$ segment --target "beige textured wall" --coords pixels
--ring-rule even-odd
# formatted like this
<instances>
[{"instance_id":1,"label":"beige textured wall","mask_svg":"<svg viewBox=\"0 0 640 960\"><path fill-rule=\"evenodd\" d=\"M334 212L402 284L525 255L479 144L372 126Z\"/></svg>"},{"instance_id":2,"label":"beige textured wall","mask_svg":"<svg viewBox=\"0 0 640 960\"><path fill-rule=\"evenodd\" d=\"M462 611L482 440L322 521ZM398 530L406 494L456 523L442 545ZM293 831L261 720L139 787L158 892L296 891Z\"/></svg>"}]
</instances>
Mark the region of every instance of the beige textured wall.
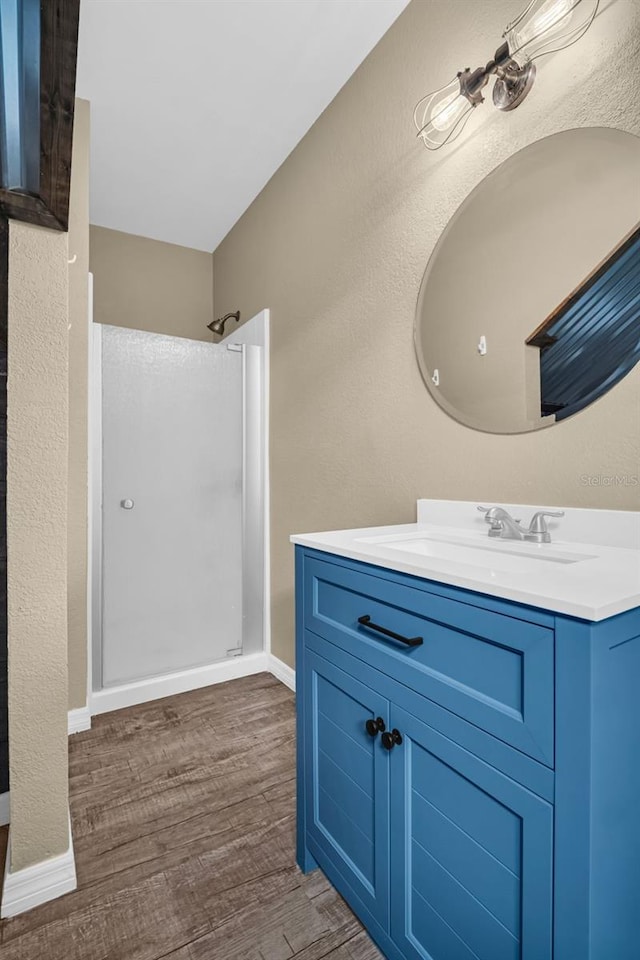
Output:
<instances>
[{"instance_id":1,"label":"beige textured wall","mask_svg":"<svg viewBox=\"0 0 640 960\"><path fill-rule=\"evenodd\" d=\"M89 222L89 130L90 114L88 101L76 100L75 110L70 205L69 240L69 259L76 258L69 267L69 431L68 494L68 589L67 602L68 624L69 709L79 708L86 704L87 678L87 430L88 324Z\"/></svg>"},{"instance_id":2,"label":"beige textured wall","mask_svg":"<svg viewBox=\"0 0 640 960\"><path fill-rule=\"evenodd\" d=\"M68 235L12 221L10 225L7 512L8 570L9 722L11 806L11 869L15 871L64 852L68 848L67 669L67 602L68 314Z\"/></svg>"},{"instance_id":3,"label":"beige textured wall","mask_svg":"<svg viewBox=\"0 0 640 960\"><path fill-rule=\"evenodd\" d=\"M208 253L92 225L90 231L91 252L90 256L91 270L94 275L94 321L103 323L211 342L213 335L205 328L213 318L212 255Z\"/></svg>"},{"instance_id":4,"label":"beige textured wall","mask_svg":"<svg viewBox=\"0 0 640 960\"><path fill-rule=\"evenodd\" d=\"M531 434L504 437L475 432L450 419L432 400L421 380L412 345L413 318L422 272L440 233L459 204L480 180L513 152L546 135L577 126L614 126L640 135L640 5L632 0L604 0L593 27L577 45L540 63L538 82L524 105L512 113L500 113L486 104L471 118L461 140L433 154L415 142L411 113L417 99L446 82L456 69L486 62L498 45L504 25L521 11L522 0L414 0L286 161L214 254L215 313L240 308L245 319L267 306L272 309L271 438L272 566L272 626L274 654L293 663L293 552L287 537L294 532L412 521L417 497L456 498L496 502L533 502L630 509L638 507L638 486L605 486L602 477L638 475L640 368L585 412L558 426Z\"/></svg>"}]
</instances>

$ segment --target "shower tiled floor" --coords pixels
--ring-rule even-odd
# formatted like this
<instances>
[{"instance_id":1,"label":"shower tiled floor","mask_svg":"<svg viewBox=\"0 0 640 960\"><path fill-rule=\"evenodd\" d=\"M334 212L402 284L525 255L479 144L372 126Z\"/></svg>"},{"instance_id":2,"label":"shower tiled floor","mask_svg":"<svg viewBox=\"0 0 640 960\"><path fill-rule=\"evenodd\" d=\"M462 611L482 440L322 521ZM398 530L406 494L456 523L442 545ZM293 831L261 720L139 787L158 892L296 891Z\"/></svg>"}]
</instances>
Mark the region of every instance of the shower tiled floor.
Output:
<instances>
[{"instance_id":1,"label":"shower tiled floor","mask_svg":"<svg viewBox=\"0 0 640 960\"><path fill-rule=\"evenodd\" d=\"M319 872L304 877L295 866L294 698L290 691L268 674L262 674L93 718L92 731L70 737L70 790L78 885L77 891L18 917L0 922L0 954L4 960L311 960L382 960L351 911Z\"/></svg>"}]
</instances>

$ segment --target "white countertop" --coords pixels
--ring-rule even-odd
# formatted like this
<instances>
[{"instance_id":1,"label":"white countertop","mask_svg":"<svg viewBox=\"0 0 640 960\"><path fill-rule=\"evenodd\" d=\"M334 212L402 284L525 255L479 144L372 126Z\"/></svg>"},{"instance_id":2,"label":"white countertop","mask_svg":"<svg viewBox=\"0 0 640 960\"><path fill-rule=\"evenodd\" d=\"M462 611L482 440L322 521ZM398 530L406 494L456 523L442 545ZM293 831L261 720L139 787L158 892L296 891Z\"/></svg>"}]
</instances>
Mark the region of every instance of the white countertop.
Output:
<instances>
[{"instance_id":1,"label":"white countertop","mask_svg":"<svg viewBox=\"0 0 640 960\"><path fill-rule=\"evenodd\" d=\"M550 545L488 538L486 525L472 504L443 501L419 501L418 513L421 523L293 535L290 539L294 543L328 553L578 618L598 621L640 606L640 549L635 548L639 517L632 512L575 510L567 511L567 537L562 539L562 520L549 525L554 540ZM445 556L430 556L418 551L431 546L446 555L451 543L455 560ZM580 542L575 529L593 530L598 542ZM538 507L506 505L525 517ZM579 520L594 521L585 527ZM423 518L430 515L434 518L431 523Z\"/></svg>"}]
</instances>

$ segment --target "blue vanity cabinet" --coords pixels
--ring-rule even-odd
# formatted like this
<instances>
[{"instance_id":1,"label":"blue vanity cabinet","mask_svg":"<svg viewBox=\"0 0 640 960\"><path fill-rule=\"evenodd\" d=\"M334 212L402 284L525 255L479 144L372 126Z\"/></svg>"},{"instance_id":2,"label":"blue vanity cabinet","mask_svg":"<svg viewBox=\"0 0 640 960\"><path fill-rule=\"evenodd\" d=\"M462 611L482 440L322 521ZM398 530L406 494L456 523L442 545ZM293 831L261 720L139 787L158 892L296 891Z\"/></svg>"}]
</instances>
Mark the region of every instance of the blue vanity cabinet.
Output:
<instances>
[{"instance_id":1,"label":"blue vanity cabinet","mask_svg":"<svg viewBox=\"0 0 640 960\"><path fill-rule=\"evenodd\" d=\"M552 908L553 806L399 707L391 706L391 722L403 741L390 750L391 938L408 960L477 960L549 960L552 956Z\"/></svg>"},{"instance_id":2,"label":"blue vanity cabinet","mask_svg":"<svg viewBox=\"0 0 640 960\"><path fill-rule=\"evenodd\" d=\"M300 546L296 547L296 641L298 733L298 863L305 872L319 866L357 914L388 960L639 960L640 936L637 931L640 891L640 608L597 622L575 619Z\"/></svg>"},{"instance_id":3,"label":"blue vanity cabinet","mask_svg":"<svg viewBox=\"0 0 640 960\"><path fill-rule=\"evenodd\" d=\"M384 752L377 749L378 727L389 727L389 704L386 699L321 656L308 651L302 680L309 708L305 713L302 736L306 761L305 804L306 844L312 856L330 863L351 891L384 928L388 926L389 892L389 844L388 825L389 761Z\"/></svg>"},{"instance_id":4,"label":"blue vanity cabinet","mask_svg":"<svg viewBox=\"0 0 640 960\"><path fill-rule=\"evenodd\" d=\"M554 763L554 649L553 618L546 613L527 610L524 616L515 605L492 601L460 602L465 591L421 589L422 583L411 577L386 578L382 569L375 575L365 564L337 562L329 554L306 554L304 578L298 589L302 591L303 628L356 655L396 680L551 768ZM375 626L390 627L405 637L423 636L423 644L412 647L388 641ZM362 615L369 616L372 627L358 623Z\"/></svg>"}]
</instances>

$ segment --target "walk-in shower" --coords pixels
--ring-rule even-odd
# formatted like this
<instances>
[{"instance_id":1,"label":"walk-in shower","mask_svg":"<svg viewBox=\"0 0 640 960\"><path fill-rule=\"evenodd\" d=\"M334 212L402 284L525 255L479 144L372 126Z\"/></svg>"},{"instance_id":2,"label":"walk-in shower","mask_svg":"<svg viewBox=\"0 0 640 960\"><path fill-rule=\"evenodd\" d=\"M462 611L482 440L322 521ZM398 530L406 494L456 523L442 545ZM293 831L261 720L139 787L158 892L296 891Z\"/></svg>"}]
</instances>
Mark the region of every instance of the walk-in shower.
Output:
<instances>
[{"instance_id":1,"label":"walk-in shower","mask_svg":"<svg viewBox=\"0 0 640 960\"><path fill-rule=\"evenodd\" d=\"M264 562L266 525L264 521L264 347L239 343L214 344L105 325L94 327L94 370L99 428L94 439L94 501L92 695L94 713L267 668L264 647ZM211 418L212 408L224 414Z\"/></svg>"}]
</instances>

